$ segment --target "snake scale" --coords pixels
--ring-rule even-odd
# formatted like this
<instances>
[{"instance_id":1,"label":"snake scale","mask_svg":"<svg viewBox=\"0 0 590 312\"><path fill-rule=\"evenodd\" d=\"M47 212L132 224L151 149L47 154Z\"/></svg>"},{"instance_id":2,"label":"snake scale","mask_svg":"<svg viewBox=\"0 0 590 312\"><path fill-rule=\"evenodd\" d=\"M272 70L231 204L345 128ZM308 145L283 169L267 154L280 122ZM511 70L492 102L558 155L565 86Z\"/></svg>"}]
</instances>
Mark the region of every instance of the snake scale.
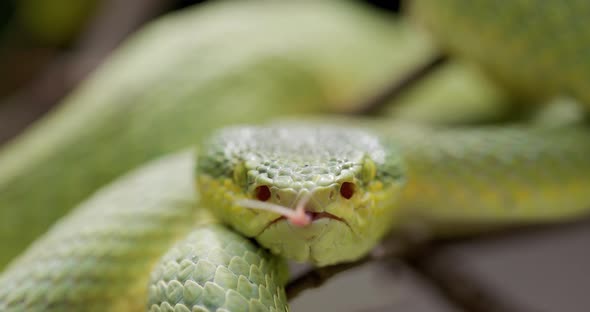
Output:
<instances>
[{"instance_id":1,"label":"snake scale","mask_svg":"<svg viewBox=\"0 0 590 312\"><path fill-rule=\"evenodd\" d=\"M216 131L198 146L197 154L187 150L154 161L131 172L82 199L132 166L200 140L208 127L259 120L295 111L314 112L320 104L361 98L393 68L401 71L409 61L375 64L370 58L386 59L397 43L376 38L399 35L384 17L349 4L290 5L294 18L285 19L278 16L284 5L255 2L222 4L163 21L137 36L56 112L6 147L0 155L0 212L2 216L2 239L6 261L61 214L83 201L8 265L0 277L0 311L127 311L148 309L152 311L288 311L284 290L287 274L284 257L324 265L359 259L389 230L417 220L441 231L461 225L505 226L512 224L552 222L583 216L589 208L590 130L581 124L549 127L531 125L440 128L389 123L385 121L282 122L261 126L234 126ZM529 103L564 94L585 103L590 96L584 86L589 72L590 32L580 25L590 14L590 5L581 0L565 2L522 0L501 4L495 1L414 0L411 13L434 33L441 45L453 53L476 63ZM247 36L276 24L276 34L295 37L306 34L309 44L299 42L287 47L267 38ZM220 35L258 41L258 47L237 52L210 38ZM171 46L192 52L164 64L152 63ZM432 52L429 43L416 38L403 54L424 56ZM222 27L225 14L237 18L243 13L245 32ZM182 40L194 29L202 29L204 35L193 47ZM212 111L197 124L193 120L207 108ZM250 110L259 113L253 120L240 118ZM325 40L334 46L312 54ZM239 74L259 69L258 79ZM217 59L235 63L203 66ZM220 114L227 114L224 120L207 122ZM346 47L353 56L334 52ZM334 27L347 34L335 37ZM150 56L142 56L146 47L151 47ZM74 162L78 170L66 170ZM149 46L156 39L166 41Z\"/></svg>"}]
</instances>

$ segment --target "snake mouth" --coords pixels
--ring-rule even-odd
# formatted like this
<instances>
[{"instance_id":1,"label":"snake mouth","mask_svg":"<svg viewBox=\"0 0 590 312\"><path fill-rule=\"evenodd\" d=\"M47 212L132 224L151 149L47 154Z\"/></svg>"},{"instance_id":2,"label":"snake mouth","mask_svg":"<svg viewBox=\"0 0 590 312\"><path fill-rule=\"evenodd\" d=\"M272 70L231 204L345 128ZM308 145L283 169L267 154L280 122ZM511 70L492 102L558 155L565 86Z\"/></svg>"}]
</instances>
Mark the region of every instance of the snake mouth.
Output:
<instances>
[{"instance_id":1,"label":"snake mouth","mask_svg":"<svg viewBox=\"0 0 590 312\"><path fill-rule=\"evenodd\" d=\"M307 228L321 220L331 220L343 223L345 225L354 233L353 229L345 219L325 211L316 212L308 210L306 206L311 196L307 195L297 203L295 209L271 203L267 203L262 201L256 200L244 199L236 201L237 204L245 208L270 211L281 215L269 222L256 236L260 235L272 226L282 221L287 221L291 225L301 228Z\"/></svg>"},{"instance_id":2,"label":"snake mouth","mask_svg":"<svg viewBox=\"0 0 590 312\"><path fill-rule=\"evenodd\" d=\"M302 228L310 225L319 220L326 219L330 219L336 221L341 222L345 225L352 230L352 229L346 220L333 214L326 212L317 212L305 211L305 214L310 218L310 223ZM289 218L285 216L280 216L267 224L262 230L259 235L264 232L269 228L274 225L282 221L289 221Z\"/></svg>"},{"instance_id":3,"label":"snake mouth","mask_svg":"<svg viewBox=\"0 0 590 312\"><path fill-rule=\"evenodd\" d=\"M332 219L345 223L347 223L344 219L327 212L315 212L305 211L305 213L308 217L312 223L320 219L325 218ZM274 220L269 223L269 225L273 224L282 220L290 220L285 216L280 216Z\"/></svg>"}]
</instances>

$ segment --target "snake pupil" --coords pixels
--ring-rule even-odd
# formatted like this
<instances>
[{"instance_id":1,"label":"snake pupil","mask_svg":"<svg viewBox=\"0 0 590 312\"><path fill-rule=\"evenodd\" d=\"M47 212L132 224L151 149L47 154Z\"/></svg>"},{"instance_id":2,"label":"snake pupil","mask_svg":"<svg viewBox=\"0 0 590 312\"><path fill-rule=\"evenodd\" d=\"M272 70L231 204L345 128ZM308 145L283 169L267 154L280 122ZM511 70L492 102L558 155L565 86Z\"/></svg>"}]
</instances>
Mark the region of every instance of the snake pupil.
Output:
<instances>
[{"instance_id":1,"label":"snake pupil","mask_svg":"<svg viewBox=\"0 0 590 312\"><path fill-rule=\"evenodd\" d=\"M256 187L255 191L255 195L258 200L262 201L266 201L271 197L271 193L269 187L265 185L260 186Z\"/></svg>"},{"instance_id":2,"label":"snake pupil","mask_svg":"<svg viewBox=\"0 0 590 312\"><path fill-rule=\"evenodd\" d=\"M340 188L340 192L341 196L345 198L345 199L349 199L353 196L355 191L355 187L354 183L348 182L343 182Z\"/></svg>"}]
</instances>

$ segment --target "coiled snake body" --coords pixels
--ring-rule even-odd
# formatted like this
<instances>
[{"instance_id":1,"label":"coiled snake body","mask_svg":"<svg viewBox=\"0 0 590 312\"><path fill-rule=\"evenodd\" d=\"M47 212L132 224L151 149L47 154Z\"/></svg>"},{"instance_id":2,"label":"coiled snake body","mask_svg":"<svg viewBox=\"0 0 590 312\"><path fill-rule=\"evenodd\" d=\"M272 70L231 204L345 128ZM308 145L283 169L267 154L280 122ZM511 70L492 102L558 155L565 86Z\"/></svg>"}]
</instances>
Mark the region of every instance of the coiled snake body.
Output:
<instances>
[{"instance_id":1,"label":"coiled snake body","mask_svg":"<svg viewBox=\"0 0 590 312\"><path fill-rule=\"evenodd\" d=\"M261 126L239 126L219 130L199 146L196 165L191 151L168 156L129 174L100 190L57 224L10 265L0 277L0 310L21 311L138 310L146 307L154 311L279 311L288 309L283 288L287 275L284 261L272 253L292 259L323 265L358 259L371 249L388 230L408 222L420 221L441 232L460 224L491 226L551 222L573 218L586 213L590 206L590 130L583 125L458 128L435 128L391 125L386 122L309 122L287 122ZM578 86L586 71L580 69L580 75L555 74L560 79L547 76L545 95L564 93L582 100L589 99ZM587 4L581 1L551 2L554 9L571 14L569 19L560 14L561 27L573 32L569 22L590 15ZM422 7L429 1L416 1L415 11L427 21L444 25L462 22L469 11L445 11L440 16ZM537 85L534 79L511 75L515 67L493 67L509 86L526 94ZM536 17L545 11L541 1L513 1L498 8ZM250 206L263 206L260 202L302 211L305 223L297 225L294 218ZM575 48L576 52L590 52L590 42L580 29ZM450 46L471 58L478 59L479 54L452 42ZM536 70L559 70L532 60L529 65ZM245 237L251 237L272 252L261 249ZM485 9L494 6L490 1L474 6ZM513 53L497 56L508 63ZM450 7L450 1L440 1L435 4ZM583 64L589 62L580 55L576 60ZM495 39L481 40L493 47ZM567 79L575 79L577 84L566 84ZM259 204L252 204L244 199L254 199ZM516 85L509 80L518 77ZM453 1L464 5L469 1Z\"/></svg>"}]
</instances>

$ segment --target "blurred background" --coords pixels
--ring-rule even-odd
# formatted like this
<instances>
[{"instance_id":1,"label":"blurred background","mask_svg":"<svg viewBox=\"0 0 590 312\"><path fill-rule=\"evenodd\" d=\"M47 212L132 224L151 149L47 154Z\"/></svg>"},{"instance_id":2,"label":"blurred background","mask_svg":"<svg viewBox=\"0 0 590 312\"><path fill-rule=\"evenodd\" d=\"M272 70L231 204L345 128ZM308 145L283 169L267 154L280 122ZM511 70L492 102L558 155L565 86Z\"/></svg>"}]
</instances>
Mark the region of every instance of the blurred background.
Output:
<instances>
[{"instance_id":1,"label":"blurred background","mask_svg":"<svg viewBox=\"0 0 590 312\"><path fill-rule=\"evenodd\" d=\"M0 144L16 134L38 117L45 113L105 59L108 54L124 39L144 24L166 13L211 1L181 0L129 0L125 1L109 0L2 0L0 4ZM394 14L399 13L399 1L368 1L363 2Z\"/></svg>"}]
</instances>

